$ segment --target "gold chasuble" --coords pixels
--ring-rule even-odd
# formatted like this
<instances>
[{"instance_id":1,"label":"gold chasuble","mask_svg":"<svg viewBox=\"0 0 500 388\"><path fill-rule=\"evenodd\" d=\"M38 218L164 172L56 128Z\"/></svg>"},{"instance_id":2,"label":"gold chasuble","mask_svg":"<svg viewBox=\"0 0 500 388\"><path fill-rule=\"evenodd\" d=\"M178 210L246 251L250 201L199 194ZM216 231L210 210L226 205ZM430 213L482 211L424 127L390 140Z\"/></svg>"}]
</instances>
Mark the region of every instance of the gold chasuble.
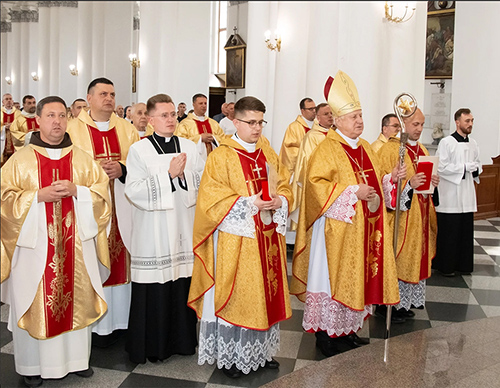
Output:
<instances>
[{"instance_id":1,"label":"gold chasuble","mask_svg":"<svg viewBox=\"0 0 500 388\"><path fill-rule=\"evenodd\" d=\"M199 142L201 134L206 133L211 133L219 145L225 137L226 137L223 130L220 126L218 122L208 117L204 121L200 121L193 113L189 113L187 117L178 124L174 134L177 136L186 138L196 143ZM214 148L212 143L205 143L208 155Z\"/></svg>"},{"instance_id":2,"label":"gold chasuble","mask_svg":"<svg viewBox=\"0 0 500 388\"><path fill-rule=\"evenodd\" d=\"M304 137L311 129L307 125L302 115L298 115L295 121L289 125L285 133L282 145L280 150L279 157L280 162L288 169L291 176L294 172L301 143Z\"/></svg>"},{"instance_id":3,"label":"gold chasuble","mask_svg":"<svg viewBox=\"0 0 500 388\"><path fill-rule=\"evenodd\" d=\"M12 140L16 151L19 151L24 145L26 134L33 131L38 131L39 127L36 121L35 117L30 118L25 116L21 113L11 125L10 130L12 136Z\"/></svg>"},{"instance_id":4,"label":"gold chasuble","mask_svg":"<svg viewBox=\"0 0 500 388\"><path fill-rule=\"evenodd\" d=\"M107 310L106 302L99 295L93 287L83 254L82 243L78 230L73 197L67 197L59 201L45 203L47 234L46 264L37 288L33 301L27 304L28 308L18 320L17 325L36 339L47 339L69 331L75 331L86 327L99 319ZM2 167L2 198L1 221L2 253L1 260L2 282L8 279L16 271L16 267L12 268L12 261L20 233L37 191L57 180L68 180L79 186L84 186L90 189L95 219L98 229L95 249L99 260L106 268L110 267L106 235L106 227L109 221L111 210L108 192L108 178L102 169L89 158L83 151L72 145L62 149L61 159L55 160L49 159L45 148L31 144L19 151ZM25 274L22 278L28 279L34 274Z\"/></svg>"},{"instance_id":5,"label":"gold chasuble","mask_svg":"<svg viewBox=\"0 0 500 388\"><path fill-rule=\"evenodd\" d=\"M351 223L325 217L325 239L332 299L354 310L363 311L367 304L395 304L399 302L399 292L394 257L392 247L392 236L389 230L381 185L382 176L377 163L377 159L368 142L359 138L358 149L352 149L339 134L330 130L324 141L319 144L309 160L303 192L293 262L291 292L301 300L305 301L313 225L325 213L344 190L349 186L365 183L375 188L380 201L375 203L358 200L355 205L355 214Z\"/></svg>"},{"instance_id":6,"label":"gold chasuble","mask_svg":"<svg viewBox=\"0 0 500 388\"><path fill-rule=\"evenodd\" d=\"M258 193L262 188L262 182L267 182L266 163L275 168L278 173L277 195L282 195L291 201L288 170L278 162L278 156L262 137L257 143L255 152L249 153L242 146L232 139L228 138L208 157L199 190L196 210L193 242L195 258L188 305L196 311L198 317L202 317L204 294L215 284L215 315L234 325L254 330L268 330L272 325L291 317L287 277L285 237L278 233L270 211L260 211L253 216L255 223L255 238L242 237L218 230L217 256L215 261L214 254L214 232L232 208L240 196L248 197Z\"/></svg>"},{"instance_id":7,"label":"gold chasuble","mask_svg":"<svg viewBox=\"0 0 500 388\"><path fill-rule=\"evenodd\" d=\"M123 165L125 165L129 147L135 142L139 140L139 135L134 126L125 120L119 118L113 113L110 118L108 131L100 131L96 124L86 111L82 110L77 119L69 122L67 131L75 145L83 149L98 162L108 160L117 161ZM111 264L111 274L103 286L113 286L130 283L130 255L123 242L118 225L115 202L114 180L109 181L112 206L111 227L108 239L110 260Z\"/></svg>"},{"instance_id":8,"label":"gold chasuble","mask_svg":"<svg viewBox=\"0 0 500 388\"><path fill-rule=\"evenodd\" d=\"M414 193L410 210L400 212L398 239L396 262L399 279L405 282L415 284L430 277L432 260L436 254L437 222L437 217L431 195L418 194ZM416 146L412 146L407 143L404 161L407 167L407 179L402 181L402 188L415 175L419 156L429 155L428 150L418 141ZM382 169L386 173L392 170L391 165L395 166L399 158L399 138L391 137L386 145L382 147L378 153ZM389 221L392 229L394 225L395 211L388 211Z\"/></svg>"},{"instance_id":9,"label":"gold chasuble","mask_svg":"<svg viewBox=\"0 0 500 388\"><path fill-rule=\"evenodd\" d=\"M1 156L1 163L3 164L15 151L15 149L10 129L5 129L5 146L3 154ZM7 124L12 124L16 118L23 114L14 107L9 115L3 106L1 109L1 119L0 126L2 127Z\"/></svg>"}]
</instances>

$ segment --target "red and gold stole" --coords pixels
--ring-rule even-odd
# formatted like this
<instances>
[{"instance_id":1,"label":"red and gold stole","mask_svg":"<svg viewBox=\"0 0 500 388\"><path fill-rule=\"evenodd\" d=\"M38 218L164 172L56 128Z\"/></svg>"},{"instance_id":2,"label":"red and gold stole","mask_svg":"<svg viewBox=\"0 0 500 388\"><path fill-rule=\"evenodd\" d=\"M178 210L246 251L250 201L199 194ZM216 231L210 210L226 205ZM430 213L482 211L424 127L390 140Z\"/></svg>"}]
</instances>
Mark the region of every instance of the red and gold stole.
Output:
<instances>
[{"instance_id":1,"label":"red and gold stole","mask_svg":"<svg viewBox=\"0 0 500 388\"><path fill-rule=\"evenodd\" d=\"M305 131L305 133L306 133L312 129L306 126L301 124L303 127Z\"/></svg>"},{"instance_id":2,"label":"red and gold stole","mask_svg":"<svg viewBox=\"0 0 500 388\"><path fill-rule=\"evenodd\" d=\"M266 294L266 303L269 326L286 319L286 311L283 288L282 260L286 257L286 252L282 252L279 236L276 230L276 225L272 220L272 211L259 211L254 217L255 226L263 275L264 287ZM267 181L266 158L261 148L254 152L250 153L240 149L234 149L238 154L250 196L257 194L262 188L262 181Z\"/></svg>"},{"instance_id":3,"label":"red and gold stole","mask_svg":"<svg viewBox=\"0 0 500 388\"><path fill-rule=\"evenodd\" d=\"M27 132L31 132L39 129L39 127L36 121L36 119L35 117L31 118L26 117Z\"/></svg>"},{"instance_id":4,"label":"red and gold stole","mask_svg":"<svg viewBox=\"0 0 500 388\"><path fill-rule=\"evenodd\" d=\"M73 329L74 278L75 260L75 225L76 221L72 197L67 197L55 202L45 202L48 239L47 259L44 274L42 278L44 298L46 337L50 338ZM38 167L39 188L44 188L59 180L67 180L72 181L72 151L59 160L52 160L35 151Z\"/></svg>"},{"instance_id":5,"label":"red and gold stole","mask_svg":"<svg viewBox=\"0 0 500 388\"><path fill-rule=\"evenodd\" d=\"M416 194L420 208L421 213L423 230L422 231L423 236L422 243L422 255L420 267L420 281L428 278L432 275L429 271L429 251L428 247L429 241L429 216L431 196L430 195ZM408 155L412 162L414 170L417 171L418 160L419 156L425 156L425 153L418 143L414 147L406 143L406 147L408 151Z\"/></svg>"},{"instance_id":6,"label":"red and gold stole","mask_svg":"<svg viewBox=\"0 0 500 388\"><path fill-rule=\"evenodd\" d=\"M195 122L197 126L198 131L200 135L204 133L208 133L212 134L212 130L208 118L204 121L200 121L195 119L193 119ZM205 143L205 144L207 151L207 156L213 149L212 143Z\"/></svg>"},{"instance_id":7,"label":"red and gold stole","mask_svg":"<svg viewBox=\"0 0 500 388\"><path fill-rule=\"evenodd\" d=\"M14 145L12 140L12 136L10 132L10 129L5 129L5 146L3 156L3 162L5 162L15 151ZM2 115L3 115L2 121L3 125L7 124L11 124L14 120L15 116L14 112L13 112L9 114L6 112L2 111Z\"/></svg>"},{"instance_id":8,"label":"red and gold stole","mask_svg":"<svg viewBox=\"0 0 500 388\"><path fill-rule=\"evenodd\" d=\"M115 203L114 190L114 180L109 180L112 205L111 227L108 239L108 243L111 267L111 272L109 277L102 286L112 286L129 283L130 279L130 268L129 263L130 259L129 254L122 240L118 226ZM90 134L95 160L99 161L106 160L110 160L117 161L121 160L121 150L119 140L115 128L111 128L110 130L101 132L97 128L87 125Z\"/></svg>"},{"instance_id":9,"label":"red and gold stole","mask_svg":"<svg viewBox=\"0 0 500 388\"><path fill-rule=\"evenodd\" d=\"M379 182L371 161L363 146L353 149L348 145L341 143L349 159L358 182L366 184L374 188L379 199L379 203L378 208L374 209L369 206L367 201L360 201L363 210L365 235L364 247L366 260L365 267L365 304L379 304L383 303L383 291L384 287L383 270L383 246L384 242L383 229L384 225L383 212L383 196Z\"/></svg>"}]
</instances>

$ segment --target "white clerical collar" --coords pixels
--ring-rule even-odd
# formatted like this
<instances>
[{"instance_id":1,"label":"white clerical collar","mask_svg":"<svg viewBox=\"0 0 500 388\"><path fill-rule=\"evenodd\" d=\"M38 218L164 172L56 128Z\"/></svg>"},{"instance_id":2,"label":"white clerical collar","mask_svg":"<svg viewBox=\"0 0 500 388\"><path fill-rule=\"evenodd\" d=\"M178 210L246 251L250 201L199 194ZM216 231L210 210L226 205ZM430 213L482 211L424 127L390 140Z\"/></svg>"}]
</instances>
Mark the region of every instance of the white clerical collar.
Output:
<instances>
[{"instance_id":1,"label":"white clerical collar","mask_svg":"<svg viewBox=\"0 0 500 388\"><path fill-rule=\"evenodd\" d=\"M46 151L48 155L51 160L59 160L63 149L61 148L45 148Z\"/></svg>"},{"instance_id":2,"label":"white clerical collar","mask_svg":"<svg viewBox=\"0 0 500 388\"><path fill-rule=\"evenodd\" d=\"M408 139L407 142L412 146L416 146L418 142L419 141L416 141Z\"/></svg>"},{"instance_id":3,"label":"white clerical collar","mask_svg":"<svg viewBox=\"0 0 500 388\"><path fill-rule=\"evenodd\" d=\"M237 136L237 133L236 133L230 138L232 139L239 143L242 147L244 147L247 152L251 153L255 151L256 147L256 143L247 143Z\"/></svg>"},{"instance_id":4,"label":"white clerical collar","mask_svg":"<svg viewBox=\"0 0 500 388\"><path fill-rule=\"evenodd\" d=\"M304 118L304 116L301 116L309 128L313 128L312 127L314 123L314 119L313 121L310 121Z\"/></svg>"},{"instance_id":5,"label":"white clerical collar","mask_svg":"<svg viewBox=\"0 0 500 388\"><path fill-rule=\"evenodd\" d=\"M196 118L200 121L205 121L206 117L204 116L199 116L195 115Z\"/></svg>"},{"instance_id":6,"label":"white clerical collar","mask_svg":"<svg viewBox=\"0 0 500 388\"><path fill-rule=\"evenodd\" d=\"M141 138L144 137L144 136L146 132L145 130L143 131L138 130L139 135Z\"/></svg>"},{"instance_id":7,"label":"white clerical collar","mask_svg":"<svg viewBox=\"0 0 500 388\"><path fill-rule=\"evenodd\" d=\"M28 113L28 112L23 110L21 113L26 117L29 118L34 118L36 114L37 113Z\"/></svg>"},{"instance_id":8,"label":"white clerical collar","mask_svg":"<svg viewBox=\"0 0 500 388\"><path fill-rule=\"evenodd\" d=\"M7 114L11 114L13 110L13 108L9 109L5 108L5 110Z\"/></svg>"},{"instance_id":9,"label":"white clerical collar","mask_svg":"<svg viewBox=\"0 0 500 388\"><path fill-rule=\"evenodd\" d=\"M109 120L105 122L95 122L99 131L104 132L108 131L110 129L109 126L110 122Z\"/></svg>"},{"instance_id":10,"label":"white clerical collar","mask_svg":"<svg viewBox=\"0 0 500 388\"><path fill-rule=\"evenodd\" d=\"M358 145L359 137L355 139L352 139L343 134L338 128L335 131L352 147L350 148L357 149Z\"/></svg>"},{"instance_id":11,"label":"white clerical collar","mask_svg":"<svg viewBox=\"0 0 500 388\"><path fill-rule=\"evenodd\" d=\"M171 142L169 141L172 139L173 135L169 136L171 137L166 137L159 134L155 132L156 137L160 140L162 140L162 138L165 143Z\"/></svg>"}]
</instances>

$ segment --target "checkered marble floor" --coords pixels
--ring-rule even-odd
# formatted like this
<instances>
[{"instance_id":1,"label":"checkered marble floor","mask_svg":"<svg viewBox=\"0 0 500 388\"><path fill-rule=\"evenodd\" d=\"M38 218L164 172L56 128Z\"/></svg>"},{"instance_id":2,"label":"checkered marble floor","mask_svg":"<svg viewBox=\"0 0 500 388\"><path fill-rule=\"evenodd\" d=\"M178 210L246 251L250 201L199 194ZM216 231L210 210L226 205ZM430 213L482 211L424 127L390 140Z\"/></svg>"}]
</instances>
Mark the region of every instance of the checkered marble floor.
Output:
<instances>
[{"instance_id":1,"label":"checkered marble floor","mask_svg":"<svg viewBox=\"0 0 500 388\"><path fill-rule=\"evenodd\" d=\"M315 346L315 335L302 332L301 324L304 305L292 296L293 315L291 319L281 323L281 348L276 358L281 364L279 370L262 369L238 379L230 379L212 365L197 366L197 356L174 356L163 362L138 365L130 362L124 348L124 338L107 349L93 348L90 361L95 373L91 378L85 379L74 375L58 380L44 380L43 387L198 387L202 388L257 387L325 358ZM443 277L435 272L427 282L426 305L424 310L413 310L417 314L414 319L392 326L391 337L419 330L459 322L500 315L500 218L475 221L475 270L471 276ZM8 308L4 304L1 308L0 339L0 383L2 387L24 387L21 377L15 373L11 333L7 329ZM369 318L358 335L369 338L371 342L381 341L384 333L384 320L375 316Z\"/></svg>"}]
</instances>

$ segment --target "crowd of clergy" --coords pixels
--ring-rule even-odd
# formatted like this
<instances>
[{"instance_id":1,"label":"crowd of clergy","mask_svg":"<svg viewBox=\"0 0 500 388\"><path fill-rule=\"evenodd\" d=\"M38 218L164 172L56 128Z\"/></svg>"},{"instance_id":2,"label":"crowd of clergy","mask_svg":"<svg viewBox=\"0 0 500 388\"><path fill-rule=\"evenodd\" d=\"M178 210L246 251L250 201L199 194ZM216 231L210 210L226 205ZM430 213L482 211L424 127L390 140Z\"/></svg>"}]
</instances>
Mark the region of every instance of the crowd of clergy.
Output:
<instances>
[{"instance_id":1,"label":"crowd of clergy","mask_svg":"<svg viewBox=\"0 0 500 388\"><path fill-rule=\"evenodd\" d=\"M11 94L3 94L1 122L1 299L9 308L8 328L13 334L15 368L27 387L40 386L45 379L63 378L71 372L87 379L94 374L89 361L92 346L107 347L125 335L127 352L132 363L158 363L174 355L198 355L198 364L215 364L228 376L236 379L260 368L279 369L279 362L273 358L280 348L280 322L291 318L290 294L305 303L302 329L315 335L318 348L327 357L370 343L356 334L370 315L376 315L397 325L415 317L412 309L424 307L426 281L434 269L444 277L473 272L473 214L476 210L474 183L482 172L477 144L470 136L474 118L467 107L455 113L456 132L440 141L434 160L420 140L426 118L420 109L408 107L405 119L391 113L382 118L380 137L372 144L363 139L362 107L354 81L341 70L324 85L325 101L317 104L309 97L299 102L300 115L287 127L279 154L262 134L267 106L252 95L223 105L220 116L207 117L207 96L196 93L192 99L193 110L186 115L186 103L176 104L168 94L158 94L128 107L117 106L113 81L99 77L89 84L86 99L78 98L69 106L58 96L47 96L36 103L35 96L24 96L22 111L16 108ZM287 274L287 233L295 233L291 274ZM402 143L402 125L408 141Z\"/></svg>"}]
</instances>

